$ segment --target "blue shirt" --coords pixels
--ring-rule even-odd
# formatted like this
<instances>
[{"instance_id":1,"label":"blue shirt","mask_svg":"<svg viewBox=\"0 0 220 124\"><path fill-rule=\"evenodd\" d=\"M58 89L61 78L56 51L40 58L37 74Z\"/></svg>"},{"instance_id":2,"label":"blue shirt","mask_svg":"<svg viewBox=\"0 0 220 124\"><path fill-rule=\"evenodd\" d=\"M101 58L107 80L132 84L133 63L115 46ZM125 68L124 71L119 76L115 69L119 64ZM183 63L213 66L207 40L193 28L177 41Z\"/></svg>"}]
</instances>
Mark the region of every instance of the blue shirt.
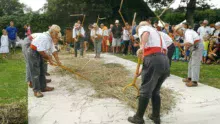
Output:
<instances>
[{"instance_id":1,"label":"blue shirt","mask_svg":"<svg viewBox=\"0 0 220 124\"><path fill-rule=\"evenodd\" d=\"M8 38L11 40L15 40L16 38L17 28L15 27L9 27L11 26L7 27L6 29L8 33Z\"/></svg>"},{"instance_id":2,"label":"blue shirt","mask_svg":"<svg viewBox=\"0 0 220 124\"><path fill-rule=\"evenodd\" d=\"M138 26L134 26L132 30L132 35L135 35L136 33L136 27Z\"/></svg>"}]
</instances>

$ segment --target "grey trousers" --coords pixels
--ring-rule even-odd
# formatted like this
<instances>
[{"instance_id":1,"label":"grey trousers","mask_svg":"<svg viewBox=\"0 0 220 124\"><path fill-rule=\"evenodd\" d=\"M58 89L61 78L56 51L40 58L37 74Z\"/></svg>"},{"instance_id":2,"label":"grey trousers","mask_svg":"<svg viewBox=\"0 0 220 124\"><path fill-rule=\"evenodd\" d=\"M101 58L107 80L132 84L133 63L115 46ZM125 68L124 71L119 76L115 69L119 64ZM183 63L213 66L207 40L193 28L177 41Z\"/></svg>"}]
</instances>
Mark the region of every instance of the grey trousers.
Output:
<instances>
[{"instance_id":1,"label":"grey trousers","mask_svg":"<svg viewBox=\"0 0 220 124\"><path fill-rule=\"evenodd\" d=\"M102 40L95 40L94 42L94 46L95 54L96 56L101 54L101 52Z\"/></svg>"},{"instance_id":2,"label":"grey trousers","mask_svg":"<svg viewBox=\"0 0 220 124\"><path fill-rule=\"evenodd\" d=\"M78 42L74 42L74 45L75 57L77 57L78 50L80 49L80 55L83 56L84 48L84 38L80 38L79 37Z\"/></svg>"},{"instance_id":3,"label":"grey trousers","mask_svg":"<svg viewBox=\"0 0 220 124\"><path fill-rule=\"evenodd\" d=\"M140 89L140 96L143 97L147 98L156 97L154 96L159 97L160 95L160 90L161 86L165 80L169 75L170 66L169 65L169 60L167 56L161 53L155 53L157 54L152 54L148 56L145 56L144 59L142 71L142 83Z\"/></svg>"},{"instance_id":4,"label":"grey trousers","mask_svg":"<svg viewBox=\"0 0 220 124\"><path fill-rule=\"evenodd\" d=\"M27 53L29 46L30 48L31 40L29 38L25 38L23 43L22 44L22 51L25 59L26 65L26 82L31 82L31 77L30 70L27 57Z\"/></svg>"},{"instance_id":5,"label":"grey trousers","mask_svg":"<svg viewBox=\"0 0 220 124\"><path fill-rule=\"evenodd\" d=\"M9 38L9 49L10 51L12 46L13 53L14 51L15 53L16 41L17 40L10 40Z\"/></svg>"},{"instance_id":6,"label":"grey trousers","mask_svg":"<svg viewBox=\"0 0 220 124\"><path fill-rule=\"evenodd\" d=\"M191 78L192 81L196 81L197 83L199 81L200 69L202 57L202 55L204 47L202 42L201 42L196 46L196 50L193 45L191 48L190 47L192 54L188 64L188 78Z\"/></svg>"},{"instance_id":7,"label":"grey trousers","mask_svg":"<svg viewBox=\"0 0 220 124\"><path fill-rule=\"evenodd\" d=\"M33 86L33 90L34 92L38 92L44 90L46 87L46 80L44 67L44 63L43 59L40 54L36 51L35 51L30 48L28 48L27 58L30 69L32 82Z\"/></svg>"}]
</instances>

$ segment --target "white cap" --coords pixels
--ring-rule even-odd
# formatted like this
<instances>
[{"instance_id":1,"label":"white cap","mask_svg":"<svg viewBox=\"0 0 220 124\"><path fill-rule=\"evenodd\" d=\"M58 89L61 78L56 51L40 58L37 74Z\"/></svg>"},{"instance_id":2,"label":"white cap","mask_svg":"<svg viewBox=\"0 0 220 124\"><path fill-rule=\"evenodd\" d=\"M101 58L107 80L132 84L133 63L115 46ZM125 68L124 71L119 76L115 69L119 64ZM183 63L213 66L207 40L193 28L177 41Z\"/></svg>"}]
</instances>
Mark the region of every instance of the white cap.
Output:
<instances>
[{"instance_id":1,"label":"white cap","mask_svg":"<svg viewBox=\"0 0 220 124\"><path fill-rule=\"evenodd\" d=\"M216 26L220 26L220 22L218 22L214 25Z\"/></svg>"},{"instance_id":2,"label":"white cap","mask_svg":"<svg viewBox=\"0 0 220 124\"><path fill-rule=\"evenodd\" d=\"M118 24L119 22L119 20L117 20L114 22Z\"/></svg>"},{"instance_id":3,"label":"white cap","mask_svg":"<svg viewBox=\"0 0 220 124\"><path fill-rule=\"evenodd\" d=\"M204 20L203 23L208 24L208 20Z\"/></svg>"}]
</instances>

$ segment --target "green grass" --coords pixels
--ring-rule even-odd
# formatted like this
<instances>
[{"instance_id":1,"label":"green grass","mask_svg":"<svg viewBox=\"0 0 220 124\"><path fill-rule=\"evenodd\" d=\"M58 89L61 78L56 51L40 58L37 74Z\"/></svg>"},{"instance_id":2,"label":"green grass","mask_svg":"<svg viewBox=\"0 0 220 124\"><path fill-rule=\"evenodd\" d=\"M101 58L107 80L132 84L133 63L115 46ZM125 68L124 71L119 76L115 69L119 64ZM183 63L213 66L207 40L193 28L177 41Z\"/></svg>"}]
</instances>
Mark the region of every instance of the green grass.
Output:
<instances>
[{"instance_id":1,"label":"green grass","mask_svg":"<svg viewBox=\"0 0 220 124\"><path fill-rule=\"evenodd\" d=\"M218 88L220 89L220 65L202 65L201 67L200 78L200 82L207 85ZM188 64L187 62L183 62L179 61L180 62L172 62L171 69L171 74L181 77L183 77L183 78L187 77ZM117 56L125 59L130 60L134 62L137 62L137 57L129 55L126 56L118 55Z\"/></svg>"},{"instance_id":2,"label":"green grass","mask_svg":"<svg viewBox=\"0 0 220 124\"><path fill-rule=\"evenodd\" d=\"M18 49L16 53L16 54L9 55L7 59L2 59L0 56L0 104L6 104L15 103L19 101L27 98L27 85L25 82L25 64L23 56L20 49Z\"/></svg>"}]
</instances>

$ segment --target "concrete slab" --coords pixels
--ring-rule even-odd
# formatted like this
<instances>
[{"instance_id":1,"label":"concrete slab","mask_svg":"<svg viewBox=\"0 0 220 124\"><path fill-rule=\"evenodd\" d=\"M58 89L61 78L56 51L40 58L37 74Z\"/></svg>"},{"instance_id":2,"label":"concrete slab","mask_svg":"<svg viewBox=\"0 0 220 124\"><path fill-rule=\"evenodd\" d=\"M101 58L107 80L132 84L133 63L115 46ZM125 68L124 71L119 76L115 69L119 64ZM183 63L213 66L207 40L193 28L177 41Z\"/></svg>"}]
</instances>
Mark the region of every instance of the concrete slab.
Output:
<instances>
[{"instance_id":1,"label":"concrete slab","mask_svg":"<svg viewBox=\"0 0 220 124\"><path fill-rule=\"evenodd\" d=\"M48 86L54 86L56 91L44 93L45 97L41 98L35 98L31 89L28 90L28 98L29 124L131 124L127 121L127 117L132 115L136 112L124 103L116 99L97 99L90 96L96 92L89 86L79 87L78 82L68 75L63 75L53 74L50 78L54 81ZM193 88L187 88L183 82L182 84L181 78L173 75L167 79L163 86L172 89L181 95L177 95L177 106L169 114L162 117L162 124L220 124L220 90L215 88L210 87L205 85L199 84L199 87ZM117 57L109 54L104 54L102 59L107 63L118 63L123 65L129 70L133 73L136 68L136 63L126 60ZM149 120L145 119L148 124L153 123ZM55 70L49 66L51 73ZM92 57L89 54L88 57Z\"/></svg>"}]
</instances>

